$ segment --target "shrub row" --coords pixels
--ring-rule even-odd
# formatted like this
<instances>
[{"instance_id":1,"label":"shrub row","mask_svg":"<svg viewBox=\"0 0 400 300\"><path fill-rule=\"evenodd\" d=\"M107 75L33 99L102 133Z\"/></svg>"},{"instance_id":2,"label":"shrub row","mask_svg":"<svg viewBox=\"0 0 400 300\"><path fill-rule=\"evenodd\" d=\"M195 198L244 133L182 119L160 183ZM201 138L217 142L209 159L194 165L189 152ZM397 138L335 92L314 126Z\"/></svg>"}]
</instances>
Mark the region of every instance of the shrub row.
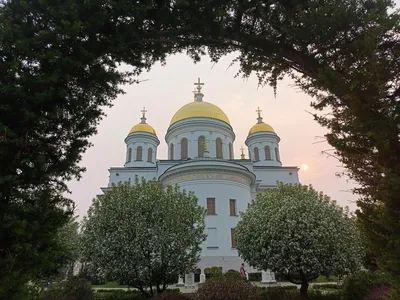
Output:
<instances>
[{"instance_id":1,"label":"shrub row","mask_svg":"<svg viewBox=\"0 0 400 300\"><path fill-rule=\"evenodd\" d=\"M251 300L300 300L301 298L297 286L281 286L259 287L254 286L251 282L245 280L236 272L232 272L216 276L200 285L196 293L192 294L189 298L181 293L179 289L169 290L162 294L153 297L153 300L185 300L189 299L200 300L240 300L244 299ZM391 280L384 273L360 272L347 277L340 289L337 285L330 284L316 285L309 292L308 300L381 300L390 293L391 287ZM98 290L94 293L89 283L81 279L75 278L70 281L58 284L53 286L42 294L41 300L145 300L146 298L137 291L129 291L114 289L102 290ZM319 290L324 289L330 289L329 292Z\"/></svg>"}]
</instances>

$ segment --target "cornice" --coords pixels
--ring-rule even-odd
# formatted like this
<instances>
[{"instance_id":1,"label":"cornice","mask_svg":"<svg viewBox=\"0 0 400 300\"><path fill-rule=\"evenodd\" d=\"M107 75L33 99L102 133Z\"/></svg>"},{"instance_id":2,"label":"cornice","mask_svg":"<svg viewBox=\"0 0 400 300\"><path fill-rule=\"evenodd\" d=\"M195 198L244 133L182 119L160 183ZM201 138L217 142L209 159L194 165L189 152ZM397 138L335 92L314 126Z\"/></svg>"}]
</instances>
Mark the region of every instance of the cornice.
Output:
<instances>
[{"instance_id":1,"label":"cornice","mask_svg":"<svg viewBox=\"0 0 400 300\"><path fill-rule=\"evenodd\" d=\"M127 134L129 135L124 139L124 141L127 145L127 143L130 139L131 140L138 138L142 138L144 139L151 140L157 144L157 147L160 143L160 142L157 136L149 133L143 132L134 132L134 133Z\"/></svg>"},{"instance_id":2,"label":"cornice","mask_svg":"<svg viewBox=\"0 0 400 300\"><path fill-rule=\"evenodd\" d=\"M215 172L224 173L228 175L238 175L243 176L248 178L250 182L250 185L254 183L256 179L256 175L250 171L245 167L237 164L233 164L229 165L229 164L220 165L216 164L214 165L205 163L205 164L194 165L190 164L182 164L171 167L167 169L164 173L159 176L159 180L163 182L169 179L177 176L181 176L195 173L196 175L200 172ZM201 161L202 163L207 162L205 161Z\"/></svg>"}]
</instances>

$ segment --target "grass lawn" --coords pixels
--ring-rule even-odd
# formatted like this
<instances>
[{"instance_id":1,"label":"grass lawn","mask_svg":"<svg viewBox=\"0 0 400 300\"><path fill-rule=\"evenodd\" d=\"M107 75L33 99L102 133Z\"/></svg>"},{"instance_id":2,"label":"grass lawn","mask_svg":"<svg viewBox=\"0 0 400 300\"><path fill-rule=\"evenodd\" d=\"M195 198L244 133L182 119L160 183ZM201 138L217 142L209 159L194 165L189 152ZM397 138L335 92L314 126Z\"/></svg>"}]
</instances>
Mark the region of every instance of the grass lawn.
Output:
<instances>
[{"instance_id":1,"label":"grass lawn","mask_svg":"<svg viewBox=\"0 0 400 300\"><path fill-rule=\"evenodd\" d=\"M337 282L337 277L333 276L327 277L323 276L319 276L318 278L312 281L312 283L320 283L333 282Z\"/></svg>"},{"instance_id":2,"label":"grass lawn","mask_svg":"<svg viewBox=\"0 0 400 300\"><path fill-rule=\"evenodd\" d=\"M114 282L108 282L102 285L92 285L93 288L102 288L106 289L121 288L126 288L129 286L125 285L119 285L118 283Z\"/></svg>"}]
</instances>

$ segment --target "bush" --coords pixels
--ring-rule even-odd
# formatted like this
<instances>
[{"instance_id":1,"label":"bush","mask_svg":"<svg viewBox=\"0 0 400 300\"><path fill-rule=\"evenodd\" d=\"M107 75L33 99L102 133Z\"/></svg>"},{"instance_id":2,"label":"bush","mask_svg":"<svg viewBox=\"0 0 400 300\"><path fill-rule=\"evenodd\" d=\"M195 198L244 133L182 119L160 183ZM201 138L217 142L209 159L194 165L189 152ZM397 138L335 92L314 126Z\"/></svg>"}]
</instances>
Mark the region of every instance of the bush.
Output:
<instances>
[{"instance_id":1,"label":"bush","mask_svg":"<svg viewBox=\"0 0 400 300\"><path fill-rule=\"evenodd\" d=\"M257 288L253 286L253 285L234 273L226 273L226 274L213 278L207 281L200 286L194 297L195 300L207 300L211 299L216 300L260 300L261 298L260 294Z\"/></svg>"},{"instance_id":2,"label":"bush","mask_svg":"<svg viewBox=\"0 0 400 300\"><path fill-rule=\"evenodd\" d=\"M383 299L390 294L391 290L390 286L388 285L382 285L373 289L368 296L367 296L362 300L381 300Z\"/></svg>"},{"instance_id":3,"label":"bush","mask_svg":"<svg viewBox=\"0 0 400 300\"><path fill-rule=\"evenodd\" d=\"M274 287L259 287L260 294L263 300L301 300L303 299L298 291L296 286L278 286ZM341 298L339 292L324 294L320 291L309 291L308 296L308 300L340 300Z\"/></svg>"},{"instance_id":4,"label":"bush","mask_svg":"<svg viewBox=\"0 0 400 300\"><path fill-rule=\"evenodd\" d=\"M53 285L47 290L42 294L42 299L45 300L90 300L94 299L94 294L90 283L86 280L81 278L73 277L68 281Z\"/></svg>"},{"instance_id":5,"label":"bush","mask_svg":"<svg viewBox=\"0 0 400 300\"><path fill-rule=\"evenodd\" d=\"M273 290L266 289L265 291L261 293L262 297L261 299L266 300L303 300L303 299L298 291L294 291L279 289L271 289Z\"/></svg>"},{"instance_id":6,"label":"bush","mask_svg":"<svg viewBox=\"0 0 400 300\"><path fill-rule=\"evenodd\" d=\"M136 291L129 291L121 290L112 289L108 290L98 290L95 294L95 300L144 300L146 299L140 292Z\"/></svg>"},{"instance_id":7,"label":"bush","mask_svg":"<svg viewBox=\"0 0 400 300\"><path fill-rule=\"evenodd\" d=\"M208 280L214 277L215 277L219 276L223 274L222 269L221 267L218 267L214 266L216 267L206 268L204 269L205 277L206 275L206 280Z\"/></svg>"},{"instance_id":8,"label":"bush","mask_svg":"<svg viewBox=\"0 0 400 300\"><path fill-rule=\"evenodd\" d=\"M355 299L366 300L371 295L372 297L374 293L379 293L379 292L383 286L382 291L388 289L390 290L391 285L391 281L389 277L383 273L378 272L360 271L349 276L345 278L342 289L343 299L346 300L351 300ZM372 299L382 299L380 298L369 298ZM378 294L375 295L378 297Z\"/></svg>"},{"instance_id":9,"label":"bush","mask_svg":"<svg viewBox=\"0 0 400 300\"><path fill-rule=\"evenodd\" d=\"M340 300L342 299L340 293L335 291L334 293L326 293L324 294L320 291L309 291L308 296L308 300ZM355 300L354 298L353 300Z\"/></svg>"},{"instance_id":10,"label":"bush","mask_svg":"<svg viewBox=\"0 0 400 300\"><path fill-rule=\"evenodd\" d=\"M151 298L151 300L186 300L189 299L180 292L172 292L168 291L161 294L159 294Z\"/></svg>"}]
</instances>

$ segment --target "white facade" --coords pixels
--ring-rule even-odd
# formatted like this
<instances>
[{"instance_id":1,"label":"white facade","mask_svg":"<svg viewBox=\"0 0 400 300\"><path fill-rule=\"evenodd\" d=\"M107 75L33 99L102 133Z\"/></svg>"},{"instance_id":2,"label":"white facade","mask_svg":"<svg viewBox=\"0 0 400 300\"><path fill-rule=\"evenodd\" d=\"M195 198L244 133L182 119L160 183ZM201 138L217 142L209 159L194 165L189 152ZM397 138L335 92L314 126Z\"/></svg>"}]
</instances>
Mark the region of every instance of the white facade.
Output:
<instances>
[{"instance_id":1,"label":"white facade","mask_svg":"<svg viewBox=\"0 0 400 300\"><path fill-rule=\"evenodd\" d=\"M124 166L109 168L110 176L108 186L101 189L105 192L115 183L126 181L132 182L136 176L150 180L154 179L159 180L165 185L176 184L182 189L193 191L199 200L199 205L210 209L212 214L208 214L205 219L207 239L202 246L201 260L197 266L201 269L217 266L222 267L225 272L231 269L239 270L242 259L238 256L234 240L234 229L239 219L240 212L245 211L248 205L260 190L276 186L277 182L295 183L299 181L297 167L283 167L279 152L279 145L280 139L274 131L258 131L250 134L245 142L248 147L250 159L238 159L234 157L233 146L235 139L235 134L226 116L218 114L217 110L201 116L202 110L193 112L193 116L182 114L182 118L171 124L165 137L168 148L168 160L157 160L156 155L159 141L156 135L148 132L131 132L125 140L127 147ZM199 91L195 96L200 108L203 95ZM138 146L141 152L141 160L137 160ZM262 278L274 278L264 272ZM215 214L211 207L213 202L215 206ZM152 157L148 158L148 151L152 152ZM270 153L265 152L268 146ZM262 120L259 115L259 121L258 125Z\"/></svg>"}]
</instances>

